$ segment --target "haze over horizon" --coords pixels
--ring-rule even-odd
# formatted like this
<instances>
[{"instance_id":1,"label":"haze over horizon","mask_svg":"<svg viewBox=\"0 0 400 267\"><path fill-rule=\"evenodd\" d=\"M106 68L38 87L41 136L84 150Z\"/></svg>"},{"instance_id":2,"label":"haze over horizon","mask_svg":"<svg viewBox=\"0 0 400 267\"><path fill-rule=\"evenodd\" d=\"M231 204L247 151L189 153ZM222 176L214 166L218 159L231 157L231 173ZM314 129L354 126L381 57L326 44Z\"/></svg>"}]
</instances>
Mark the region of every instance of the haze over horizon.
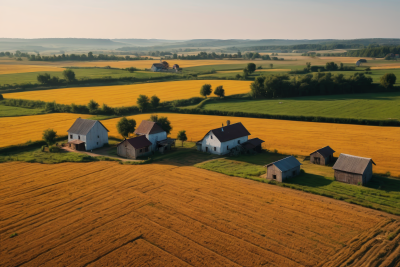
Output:
<instances>
[{"instance_id":1,"label":"haze over horizon","mask_svg":"<svg viewBox=\"0 0 400 267\"><path fill-rule=\"evenodd\" d=\"M3 11L0 20L0 24L5 25L0 32L0 38L90 38L113 39L160 39L177 40L200 39L345 39L372 38L400 38L400 32L396 29L400 21L398 14L400 7L400 1L388 0L377 1L367 0L339 0L334 2L325 0L311 0L297 1L293 0L271 1L254 0L250 1L205 0L201 2L177 0L172 3L165 1L156 0L149 2L121 0L110 1L104 0L90 0L82 1L72 0L67 2L40 0L34 2L25 0L2 0L0 6Z\"/></svg>"}]
</instances>

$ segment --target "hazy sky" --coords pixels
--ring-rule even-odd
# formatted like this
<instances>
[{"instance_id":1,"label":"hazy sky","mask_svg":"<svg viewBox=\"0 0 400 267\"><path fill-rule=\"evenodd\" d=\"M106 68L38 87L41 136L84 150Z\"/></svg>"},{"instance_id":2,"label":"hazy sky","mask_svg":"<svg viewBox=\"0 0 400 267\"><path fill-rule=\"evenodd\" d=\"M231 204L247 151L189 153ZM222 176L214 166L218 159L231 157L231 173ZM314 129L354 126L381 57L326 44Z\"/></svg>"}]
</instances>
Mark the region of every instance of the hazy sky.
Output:
<instances>
[{"instance_id":1,"label":"hazy sky","mask_svg":"<svg viewBox=\"0 0 400 267\"><path fill-rule=\"evenodd\" d=\"M267 0L201 0L197 1L187 0L112 0L71 0L67 1L51 0L0 0L0 37L24 38L63 37L96 38L144 38L173 39L319 39L389 38L400 38L400 0L280 0L275 1Z\"/></svg>"}]
</instances>

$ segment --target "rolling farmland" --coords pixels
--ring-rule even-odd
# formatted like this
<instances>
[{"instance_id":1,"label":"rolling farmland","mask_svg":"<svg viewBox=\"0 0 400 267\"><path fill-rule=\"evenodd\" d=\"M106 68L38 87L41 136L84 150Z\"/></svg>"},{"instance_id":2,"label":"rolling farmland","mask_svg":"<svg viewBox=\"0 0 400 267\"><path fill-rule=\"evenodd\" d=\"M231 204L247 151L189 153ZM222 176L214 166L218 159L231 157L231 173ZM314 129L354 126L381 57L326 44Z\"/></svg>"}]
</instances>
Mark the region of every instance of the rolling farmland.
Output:
<instances>
[{"instance_id":1,"label":"rolling farmland","mask_svg":"<svg viewBox=\"0 0 400 267\"><path fill-rule=\"evenodd\" d=\"M200 90L201 86L207 83L211 84L214 90L218 85L223 85L226 95L239 94L250 92L250 81L234 81L212 80L189 80L187 81L179 81L139 84L110 86L86 87L79 87L38 91L29 91L25 92L4 94L4 98L13 98L20 99L39 100L48 102L55 101L61 104L69 104L73 103L86 105L92 99L100 103L104 103L112 107L123 106L129 106L136 105L136 101L139 95L144 94L149 96L156 95L163 101L167 101L179 99L186 99L197 96L200 97Z\"/></svg>"},{"instance_id":2,"label":"rolling farmland","mask_svg":"<svg viewBox=\"0 0 400 267\"><path fill-rule=\"evenodd\" d=\"M40 65L22 65L0 64L0 75L5 74L23 73L30 72L49 72L62 71L65 69L59 67ZM17 82L19 81L14 81Z\"/></svg>"},{"instance_id":3,"label":"rolling farmland","mask_svg":"<svg viewBox=\"0 0 400 267\"><path fill-rule=\"evenodd\" d=\"M53 165L18 163L2 163L0 210L3 218L0 225L0 236L2 243L0 250L0 266L72 265L79 266L161 266L168 262L169 266L276 266L395 266L398 262L400 235L393 234L400 229L399 222L382 213L326 198L284 188L249 181L187 166L161 165L157 164L133 166L121 165L109 162L80 164L66 163Z\"/></svg>"}]
</instances>

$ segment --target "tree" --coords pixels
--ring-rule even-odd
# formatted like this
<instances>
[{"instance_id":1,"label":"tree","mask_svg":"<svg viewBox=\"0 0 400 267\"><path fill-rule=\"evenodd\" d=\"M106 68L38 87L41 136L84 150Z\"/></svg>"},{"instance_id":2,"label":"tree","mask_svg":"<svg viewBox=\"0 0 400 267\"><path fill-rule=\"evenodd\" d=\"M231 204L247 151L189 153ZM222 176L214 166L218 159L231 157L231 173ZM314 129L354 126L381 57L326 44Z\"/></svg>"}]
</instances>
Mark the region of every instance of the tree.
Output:
<instances>
[{"instance_id":1,"label":"tree","mask_svg":"<svg viewBox=\"0 0 400 267\"><path fill-rule=\"evenodd\" d=\"M150 102L149 97L145 95L139 95L138 99L137 100L137 104L140 111L142 112L148 108L150 104Z\"/></svg>"},{"instance_id":2,"label":"tree","mask_svg":"<svg viewBox=\"0 0 400 267\"><path fill-rule=\"evenodd\" d=\"M247 67L245 68L247 69L249 74L251 74L256 71L256 65L253 63L248 63Z\"/></svg>"},{"instance_id":3,"label":"tree","mask_svg":"<svg viewBox=\"0 0 400 267\"><path fill-rule=\"evenodd\" d=\"M88 55L88 59L94 59L94 57L92 52L89 52Z\"/></svg>"},{"instance_id":4,"label":"tree","mask_svg":"<svg viewBox=\"0 0 400 267\"><path fill-rule=\"evenodd\" d=\"M137 70L135 69L137 68L132 67L128 68L125 69L131 73L132 73Z\"/></svg>"},{"instance_id":5,"label":"tree","mask_svg":"<svg viewBox=\"0 0 400 267\"><path fill-rule=\"evenodd\" d=\"M113 110L113 108L108 106L109 105L107 105L103 103L101 110L102 113L105 114L111 114ZM71 106L72 108L72 105Z\"/></svg>"},{"instance_id":6,"label":"tree","mask_svg":"<svg viewBox=\"0 0 400 267\"><path fill-rule=\"evenodd\" d=\"M71 82L75 81L75 73L70 69L66 69L68 70L64 70L63 73L64 78L68 81L66 82Z\"/></svg>"},{"instance_id":7,"label":"tree","mask_svg":"<svg viewBox=\"0 0 400 267\"><path fill-rule=\"evenodd\" d=\"M0 100L3 100L4 98L2 94L0 94Z\"/></svg>"},{"instance_id":8,"label":"tree","mask_svg":"<svg viewBox=\"0 0 400 267\"><path fill-rule=\"evenodd\" d=\"M134 133L136 125L136 121L133 119L127 119L126 117L122 117L117 124L117 128L118 132L121 136L125 138L129 136L130 133Z\"/></svg>"},{"instance_id":9,"label":"tree","mask_svg":"<svg viewBox=\"0 0 400 267\"><path fill-rule=\"evenodd\" d=\"M392 73L387 73L380 78L380 82L383 87L387 89L393 87L393 86L396 82L397 77Z\"/></svg>"},{"instance_id":10,"label":"tree","mask_svg":"<svg viewBox=\"0 0 400 267\"><path fill-rule=\"evenodd\" d=\"M310 71L311 69L311 62L306 62L306 67L307 71ZM271 68L272 68L272 67L271 66Z\"/></svg>"},{"instance_id":11,"label":"tree","mask_svg":"<svg viewBox=\"0 0 400 267\"><path fill-rule=\"evenodd\" d=\"M168 69L169 67L169 63L167 61L163 61L162 63L164 67L164 68Z\"/></svg>"},{"instance_id":12,"label":"tree","mask_svg":"<svg viewBox=\"0 0 400 267\"><path fill-rule=\"evenodd\" d=\"M170 133L172 129L171 123L168 119L167 117L159 117L156 115L152 115L151 114L150 121L156 122L159 126L160 125L163 130L166 131L167 135L170 134Z\"/></svg>"},{"instance_id":13,"label":"tree","mask_svg":"<svg viewBox=\"0 0 400 267\"><path fill-rule=\"evenodd\" d=\"M255 98L256 99L262 97L265 93L264 85L265 77L261 76L258 76L252 84L251 82L250 89L251 89L250 93L251 97Z\"/></svg>"},{"instance_id":14,"label":"tree","mask_svg":"<svg viewBox=\"0 0 400 267\"><path fill-rule=\"evenodd\" d=\"M48 145L49 146L53 145L56 141L57 132L52 129L48 129L44 131L43 134L42 138Z\"/></svg>"},{"instance_id":15,"label":"tree","mask_svg":"<svg viewBox=\"0 0 400 267\"><path fill-rule=\"evenodd\" d=\"M38 82L42 84L48 84L51 78L50 74L46 73L42 74L38 74L37 77Z\"/></svg>"},{"instance_id":16,"label":"tree","mask_svg":"<svg viewBox=\"0 0 400 267\"><path fill-rule=\"evenodd\" d=\"M220 97L224 97L225 96L225 92L222 85L215 88L217 89L214 90L214 94Z\"/></svg>"},{"instance_id":17,"label":"tree","mask_svg":"<svg viewBox=\"0 0 400 267\"><path fill-rule=\"evenodd\" d=\"M92 114L97 112L99 105L99 104L92 99L92 101L91 99L87 106L89 110L90 111L88 112Z\"/></svg>"},{"instance_id":18,"label":"tree","mask_svg":"<svg viewBox=\"0 0 400 267\"><path fill-rule=\"evenodd\" d=\"M182 142L182 146L183 146L183 142L186 141L187 141L186 131L184 130L182 130L178 132L177 139L181 141Z\"/></svg>"},{"instance_id":19,"label":"tree","mask_svg":"<svg viewBox=\"0 0 400 267\"><path fill-rule=\"evenodd\" d=\"M243 71L243 78L246 79L247 79L247 78L249 74L249 72L247 68L246 67Z\"/></svg>"},{"instance_id":20,"label":"tree","mask_svg":"<svg viewBox=\"0 0 400 267\"><path fill-rule=\"evenodd\" d=\"M205 84L201 87L200 94L206 98L207 98L207 96L211 94L212 91L211 86L210 84Z\"/></svg>"},{"instance_id":21,"label":"tree","mask_svg":"<svg viewBox=\"0 0 400 267\"><path fill-rule=\"evenodd\" d=\"M155 109L159 106L160 100L156 95L153 95L150 100L150 102L151 106Z\"/></svg>"}]
</instances>

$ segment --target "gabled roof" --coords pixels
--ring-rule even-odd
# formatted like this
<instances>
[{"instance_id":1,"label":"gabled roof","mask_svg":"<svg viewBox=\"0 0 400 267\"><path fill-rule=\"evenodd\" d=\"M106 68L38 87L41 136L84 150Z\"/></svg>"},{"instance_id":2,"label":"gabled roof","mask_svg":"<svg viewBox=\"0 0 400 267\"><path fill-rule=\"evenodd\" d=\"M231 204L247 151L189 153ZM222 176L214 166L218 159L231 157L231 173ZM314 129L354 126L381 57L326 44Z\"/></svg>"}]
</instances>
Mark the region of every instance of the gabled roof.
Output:
<instances>
[{"instance_id":1,"label":"gabled roof","mask_svg":"<svg viewBox=\"0 0 400 267\"><path fill-rule=\"evenodd\" d=\"M261 144L266 141L264 141L258 138L252 138L254 139L249 139L249 140L241 144L241 146L242 146L246 149L252 149L258 146L258 145L262 145Z\"/></svg>"},{"instance_id":2,"label":"gabled roof","mask_svg":"<svg viewBox=\"0 0 400 267\"><path fill-rule=\"evenodd\" d=\"M282 172L286 171L299 166L302 165L294 156L291 156L287 157L278 161L271 163L265 166L266 167L270 167L268 166L274 165Z\"/></svg>"},{"instance_id":3,"label":"gabled roof","mask_svg":"<svg viewBox=\"0 0 400 267\"><path fill-rule=\"evenodd\" d=\"M374 162L371 158L365 158L346 154L341 153L333 167L334 170L344 171L347 172L359 174L363 174L366 168L371 161L374 165L376 165Z\"/></svg>"},{"instance_id":4,"label":"gabled roof","mask_svg":"<svg viewBox=\"0 0 400 267\"><path fill-rule=\"evenodd\" d=\"M130 144L136 149L138 149L146 147L152 145L152 143L147 139L145 135L141 135L143 136L133 137L135 138L125 139L124 141L117 145L118 146L124 142L126 141Z\"/></svg>"},{"instance_id":5,"label":"gabled roof","mask_svg":"<svg viewBox=\"0 0 400 267\"><path fill-rule=\"evenodd\" d=\"M150 134L154 134L162 132L165 132L161 127L160 125L156 123L151 121L143 120L137 129L136 128L135 134L142 135Z\"/></svg>"},{"instance_id":6,"label":"gabled roof","mask_svg":"<svg viewBox=\"0 0 400 267\"><path fill-rule=\"evenodd\" d=\"M152 66L159 68L164 68L165 66L163 64L159 63L154 63Z\"/></svg>"},{"instance_id":7,"label":"gabled roof","mask_svg":"<svg viewBox=\"0 0 400 267\"><path fill-rule=\"evenodd\" d=\"M327 157L330 155L332 155L335 151L331 148L328 146L321 148L315 151L310 154L311 155L317 152L321 154L322 156L326 158Z\"/></svg>"},{"instance_id":8,"label":"gabled roof","mask_svg":"<svg viewBox=\"0 0 400 267\"><path fill-rule=\"evenodd\" d=\"M99 122L104 128L108 133L109 131L100 121L94 120L90 120L78 118L70 128L67 132L70 133L83 135L87 135L88 133L92 128L95 124L97 122Z\"/></svg>"},{"instance_id":9,"label":"gabled roof","mask_svg":"<svg viewBox=\"0 0 400 267\"><path fill-rule=\"evenodd\" d=\"M250 134L244 126L240 122L238 123L232 124L227 126L218 128L211 130L211 131L220 142L224 142L232 140L238 138L250 135Z\"/></svg>"}]
</instances>

